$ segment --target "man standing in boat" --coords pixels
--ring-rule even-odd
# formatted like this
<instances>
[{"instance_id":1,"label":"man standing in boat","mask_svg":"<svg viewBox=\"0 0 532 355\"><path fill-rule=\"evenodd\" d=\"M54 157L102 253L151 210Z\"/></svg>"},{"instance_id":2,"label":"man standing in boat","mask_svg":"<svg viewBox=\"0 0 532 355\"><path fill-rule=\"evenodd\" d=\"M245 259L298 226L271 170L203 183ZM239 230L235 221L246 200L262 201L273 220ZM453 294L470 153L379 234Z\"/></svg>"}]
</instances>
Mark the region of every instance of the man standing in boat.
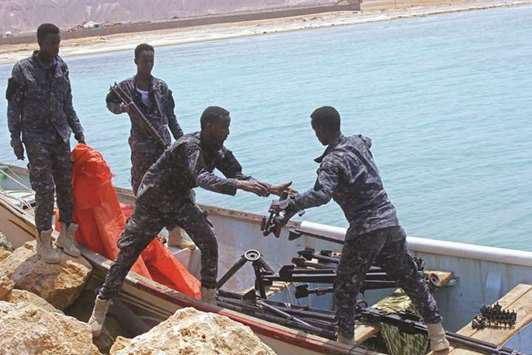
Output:
<instances>
[{"instance_id":1,"label":"man standing in boat","mask_svg":"<svg viewBox=\"0 0 532 355\"><path fill-rule=\"evenodd\" d=\"M136 75L119 83L120 88L130 96L135 104L142 112L144 116L158 133L159 139L151 135L131 104L124 103L115 92L111 89L106 98L107 109L115 114L128 113L131 121L131 128L129 142L131 153L131 182L133 192L136 196L142 179L147 170L161 156L165 149L171 142L170 132L176 140L184 134L178 123L174 111L174 103L172 92L164 81L151 75L154 64L154 47L144 43L136 47L134 53L134 61L137 67ZM169 233L169 241L174 245L180 248L194 248L194 244L186 240L174 225L167 226Z\"/></svg>"},{"instance_id":2,"label":"man standing in boat","mask_svg":"<svg viewBox=\"0 0 532 355\"><path fill-rule=\"evenodd\" d=\"M340 114L332 107L320 107L311 114L311 124L320 143L327 147L325 152L315 161L320 164L317 174L317 179L313 188L301 194L293 193L289 199L277 203L277 209L287 211L286 219L294 215L297 211L323 205L333 199L339 204L350 224L346 235L341 257L338 267L334 293L338 326L338 342L354 345L354 318L356 297L364 282L366 273L374 262L382 266L389 276L397 280L410 298L426 322L432 351L445 352L449 347L442 325L438 307L414 261L408 253L406 245L406 235L399 223L396 212L385 191L370 149L372 140L361 135L343 136L340 129Z\"/></svg>"},{"instance_id":3,"label":"man standing in boat","mask_svg":"<svg viewBox=\"0 0 532 355\"><path fill-rule=\"evenodd\" d=\"M31 56L16 63L13 68L6 92L8 103L7 115L12 147L18 160L23 160L26 151L29 162L30 182L35 194L35 223L38 231L37 244L37 253L46 263L58 263L60 259L57 250L53 248L51 239L54 204L54 191L57 191L57 199L62 227L56 244L70 255L79 256L80 252L73 241L78 226L72 222L72 212L73 204L71 174L72 168L70 153L70 137L72 130L76 139L80 144L85 142L83 130L72 104L72 95L68 67L58 54L61 40L59 28L52 24L43 24L38 27L37 36L39 48Z\"/></svg>"},{"instance_id":4,"label":"man standing in boat","mask_svg":"<svg viewBox=\"0 0 532 355\"><path fill-rule=\"evenodd\" d=\"M171 223L176 224L186 231L201 251L201 289L203 301L214 304L216 300L218 249L216 238L211 224L203 211L198 208L191 196L193 188L199 187L222 194L235 195L238 189L254 193L259 196L266 196L270 193L279 194L288 187L290 183L272 187L242 173L242 167L231 152L223 144L229 135L230 117L229 112L222 108L213 106L206 109L201 115L201 132L185 135L176 141L145 174L138 191L135 210L118 242L120 250L115 262L111 267L100 290L89 322L94 336L99 336L111 300L117 295L126 276L131 267L143 250L163 227ZM212 172L217 168L226 178L219 177Z\"/></svg>"}]
</instances>

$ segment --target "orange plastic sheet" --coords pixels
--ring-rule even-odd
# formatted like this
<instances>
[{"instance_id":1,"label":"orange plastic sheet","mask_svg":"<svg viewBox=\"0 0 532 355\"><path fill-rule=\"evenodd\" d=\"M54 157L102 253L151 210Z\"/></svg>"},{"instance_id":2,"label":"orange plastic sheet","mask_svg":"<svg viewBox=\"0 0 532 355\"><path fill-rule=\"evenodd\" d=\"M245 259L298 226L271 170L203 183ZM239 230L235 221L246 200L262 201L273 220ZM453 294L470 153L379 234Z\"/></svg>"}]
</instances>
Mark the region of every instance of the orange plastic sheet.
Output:
<instances>
[{"instance_id":1,"label":"orange plastic sheet","mask_svg":"<svg viewBox=\"0 0 532 355\"><path fill-rule=\"evenodd\" d=\"M112 260L116 259L119 250L116 244L124 228L127 218L132 214L132 207L120 204L112 184L112 172L103 158L102 154L87 145L79 144L72 150L73 166L72 176L74 201L74 219L79 225L79 229L76 235L76 240L87 248ZM142 253L132 268L134 272L195 298L200 299L200 283L168 250L156 237Z\"/></svg>"}]
</instances>

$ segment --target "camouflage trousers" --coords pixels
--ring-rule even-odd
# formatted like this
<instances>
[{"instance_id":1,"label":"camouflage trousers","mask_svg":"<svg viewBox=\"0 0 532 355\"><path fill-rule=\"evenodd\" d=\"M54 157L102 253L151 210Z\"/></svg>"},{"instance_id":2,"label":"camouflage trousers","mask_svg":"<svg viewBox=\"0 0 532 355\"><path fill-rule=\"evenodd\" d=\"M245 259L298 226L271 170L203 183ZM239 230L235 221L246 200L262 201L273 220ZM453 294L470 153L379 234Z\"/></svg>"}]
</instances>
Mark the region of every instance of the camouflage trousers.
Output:
<instances>
[{"instance_id":1,"label":"camouflage trousers","mask_svg":"<svg viewBox=\"0 0 532 355\"><path fill-rule=\"evenodd\" d=\"M24 142L29 162L28 166L30 174L30 180L31 186L35 193L36 206L35 211L35 221L38 232L48 230L52 228L52 221L54 205L54 192L57 192L57 203L60 213L60 221L67 224L72 222L73 197L72 192L72 164L70 152L70 144L59 141L55 143L27 142Z\"/></svg>"},{"instance_id":2,"label":"camouflage trousers","mask_svg":"<svg viewBox=\"0 0 532 355\"><path fill-rule=\"evenodd\" d=\"M139 187L141 183L143 177L146 172L159 158L162 155L163 151L161 148L155 147L149 147L144 149L134 148L132 145L131 161L132 165L131 170L131 184L133 192L136 196Z\"/></svg>"},{"instance_id":3,"label":"camouflage trousers","mask_svg":"<svg viewBox=\"0 0 532 355\"><path fill-rule=\"evenodd\" d=\"M361 235L354 234L351 229L348 230L337 271L334 296L336 308L336 315L338 322L338 330L343 336L350 337L354 336L355 301L364 281L366 273L373 264L381 266L391 278L398 281L399 285L410 298L426 323L437 323L441 321L441 317L436 302L429 290L422 273L418 271L417 265L413 259L408 253L406 245L406 236L401 227L392 227Z\"/></svg>"},{"instance_id":4,"label":"camouflage trousers","mask_svg":"<svg viewBox=\"0 0 532 355\"><path fill-rule=\"evenodd\" d=\"M165 225L178 225L184 229L201 251L201 283L204 288L216 288L218 253L218 247L213 229L204 212L193 203L188 200L177 204L177 208L170 209L151 206L144 206L138 202L133 215L129 220L117 244L120 250L116 260L111 267L99 292L99 297L103 299L112 299L117 295L128 272L141 253ZM162 204L164 208L167 204Z\"/></svg>"}]
</instances>

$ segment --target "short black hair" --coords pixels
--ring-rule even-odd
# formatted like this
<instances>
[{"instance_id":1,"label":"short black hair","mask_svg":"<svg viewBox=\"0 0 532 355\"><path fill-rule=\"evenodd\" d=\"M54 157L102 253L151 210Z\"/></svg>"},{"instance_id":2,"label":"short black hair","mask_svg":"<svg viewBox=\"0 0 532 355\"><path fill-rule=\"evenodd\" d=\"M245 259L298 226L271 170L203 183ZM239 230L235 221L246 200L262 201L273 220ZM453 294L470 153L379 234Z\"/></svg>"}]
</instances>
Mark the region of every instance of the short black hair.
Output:
<instances>
[{"instance_id":1,"label":"short black hair","mask_svg":"<svg viewBox=\"0 0 532 355\"><path fill-rule=\"evenodd\" d=\"M154 47L146 43L141 43L136 47L134 52L135 56L135 59L138 59L142 51L148 51L155 52Z\"/></svg>"},{"instance_id":2,"label":"short black hair","mask_svg":"<svg viewBox=\"0 0 532 355\"><path fill-rule=\"evenodd\" d=\"M228 111L221 107L215 106L208 106L203 112L201 116L200 122L201 124L201 128L204 129L208 123L213 123L222 118L224 118L228 117L230 113Z\"/></svg>"},{"instance_id":3,"label":"short black hair","mask_svg":"<svg viewBox=\"0 0 532 355\"><path fill-rule=\"evenodd\" d=\"M56 25L49 23L43 23L38 27L37 32L37 38L38 42L40 42L44 39L47 34L58 34L60 33L60 29Z\"/></svg>"},{"instance_id":4,"label":"short black hair","mask_svg":"<svg viewBox=\"0 0 532 355\"><path fill-rule=\"evenodd\" d=\"M333 107L329 106L322 106L312 112L311 116L312 120L312 127L318 127L325 128L332 131L340 131L340 126L341 121L340 119L340 115L337 110Z\"/></svg>"}]
</instances>

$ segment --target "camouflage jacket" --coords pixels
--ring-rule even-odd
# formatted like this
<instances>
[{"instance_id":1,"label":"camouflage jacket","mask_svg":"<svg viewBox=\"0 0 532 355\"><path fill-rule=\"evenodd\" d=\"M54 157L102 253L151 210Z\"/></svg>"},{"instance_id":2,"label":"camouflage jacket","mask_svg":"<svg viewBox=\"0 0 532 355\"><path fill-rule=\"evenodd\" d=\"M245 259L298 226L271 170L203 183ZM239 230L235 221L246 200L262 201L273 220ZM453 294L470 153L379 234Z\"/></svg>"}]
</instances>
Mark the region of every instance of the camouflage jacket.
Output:
<instances>
[{"instance_id":1,"label":"camouflage jacket","mask_svg":"<svg viewBox=\"0 0 532 355\"><path fill-rule=\"evenodd\" d=\"M242 168L232 152L223 146L219 148L210 147L203 144L200 137L200 132L183 135L172 146L167 149L155 164L151 166L144 176L137 195L138 201L153 205L161 205L161 202L168 201L173 203L189 196L191 189L199 186L208 190L224 194L235 195L237 190L236 180L248 180L252 177L242 174ZM219 177L213 173L214 169L221 171L226 178Z\"/></svg>"},{"instance_id":2,"label":"camouflage jacket","mask_svg":"<svg viewBox=\"0 0 532 355\"><path fill-rule=\"evenodd\" d=\"M146 117L167 143L171 144L171 138L168 129L168 127L176 140L184 134L178 123L174 111L175 104L173 99L172 92L164 81L153 77L150 91L150 100L155 103L154 108L148 108L144 106L139 94L136 90L135 77L119 82L119 84L124 90L129 93L139 108L142 110ZM142 149L143 145L149 147L155 145L154 140L135 119L130 119L132 123L129 142L133 148ZM111 90L106 98L107 109L116 114L123 113L120 109L121 101Z\"/></svg>"},{"instance_id":3,"label":"camouflage jacket","mask_svg":"<svg viewBox=\"0 0 532 355\"><path fill-rule=\"evenodd\" d=\"M332 198L340 205L354 233L358 235L393 226L399 226L399 222L396 216L396 212L385 191L371 152L370 153L371 142L369 138L359 135L349 137L341 136L336 142L328 146L322 156L314 160L320 164L317 173L317 178L314 188L304 193L296 195L291 202L292 206L299 210L326 204Z\"/></svg>"},{"instance_id":4,"label":"camouflage jacket","mask_svg":"<svg viewBox=\"0 0 532 355\"><path fill-rule=\"evenodd\" d=\"M31 57L22 60L13 65L12 76L9 80L6 95L8 102L8 126L12 140L20 140L22 135L22 140L50 143L56 142L58 137L65 142L69 141L71 130L78 137L83 136L83 130L72 104L72 95L68 68L65 62L58 56L54 60L51 66L44 65L38 57L38 51L35 51Z\"/></svg>"}]
</instances>

